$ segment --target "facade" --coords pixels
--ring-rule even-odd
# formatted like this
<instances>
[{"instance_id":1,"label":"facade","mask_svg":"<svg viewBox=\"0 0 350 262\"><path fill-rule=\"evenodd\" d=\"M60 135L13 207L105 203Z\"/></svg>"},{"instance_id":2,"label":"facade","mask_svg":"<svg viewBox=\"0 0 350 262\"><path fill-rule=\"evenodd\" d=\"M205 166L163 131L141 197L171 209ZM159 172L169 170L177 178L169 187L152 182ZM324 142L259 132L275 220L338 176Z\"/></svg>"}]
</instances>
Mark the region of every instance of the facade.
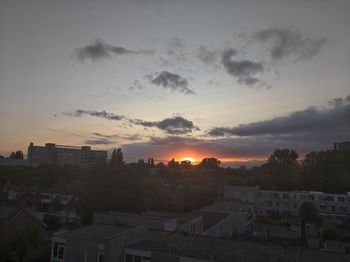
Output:
<instances>
[{"instance_id":1,"label":"facade","mask_svg":"<svg viewBox=\"0 0 350 262\"><path fill-rule=\"evenodd\" d=\"M224 188L223 200L236 200L247 203L255 203L259 188L258 186L235 186L225 185Z\"/></svg>"},{"instance_id":2,"label":"facade","mask_svg":"<svg viewBox=\"0 0 350 262\"><path fill-rule=\"evenodd\" d=\"M298 216L299 209L304 201L309 201L317 208L322 219L337 224L342 223L346 218L350 217L350 193L344 194L331 194L322 192L304 191L259 191L258 193L256 205L258 210L258 215L285 214L294 216Z\"/></svg>"},{"instance_id":3,"label":"facade","mask_svg":"<svg viewBox=\"0 0 350 262\"><path fill-rule=\"evenodd\" d=\"M46 163L63 164L68 164L75 165L86 166L93 163L100 162L105 162L107 159L107 151L97 150L91 150L91 146L85 146L79 147L71 146L57 145L52 143L48 143L43 146L36 146L31 143L28 148L28 160L31 165L38 165Z\"/></svg>"},{"instance_id":4,"label":"facade","mask_svg":"<svg viewBox=\"0 0 350 262\"><path fill-rule=\"evenodd\" d=\"M350 142L346 141L345 142L335 143L334 144L334 151L349 152L350 152Z\"/></svg>"},{"instance_id":5,"label":"facade","mask_svg":"<svg viewBox=\"0 0 350 262\"><path fill-rule=\"evenodd\" d=\"M52 262L124 262L124 251L127 246L143 240L146 236L148 231L146 226L133 227L124 227L108 225L93 225L67 232L57 232L52 238L51 261Z\"/></svg>"}]
</instances>

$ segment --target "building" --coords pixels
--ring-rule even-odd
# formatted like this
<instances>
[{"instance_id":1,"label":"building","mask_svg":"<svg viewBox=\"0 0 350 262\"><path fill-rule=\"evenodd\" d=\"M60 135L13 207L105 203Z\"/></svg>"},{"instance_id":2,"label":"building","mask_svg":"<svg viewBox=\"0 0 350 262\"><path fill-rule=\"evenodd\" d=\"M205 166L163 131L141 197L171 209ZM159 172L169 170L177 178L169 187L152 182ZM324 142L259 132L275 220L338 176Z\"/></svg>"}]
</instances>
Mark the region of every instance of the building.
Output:
<instances>
[{"instance_id":1,"label":"building","mask_svg":"<svg viewBox=\"0 0 350 262\"><path fill-rule=\"evenodd\" d=\"M224 188L223 199L226 200L236 200L241 201L247 203L255 203L257 194L258 194L259 188L258 186L235 186L225 185Z\"/></svg>"},{"instance_id":2,"label":"building","mask_svg":"<svg viewBox=\"0 0 350 262\"><path fill-rule=\"evenodd\" d=\"M147 261L156 262L207 262L211 261L220 262L249 262L264 261L275 262L279 261L290 262L326 262L333 261L342 262L349 261L349 256L344 254L335 254L327 253L316 250L293 248L284 248L279 244L262 244L253 242L214 238L201 236L185 235L180 233L160 232L149 232L147 238L134 244L129 245L125 250L125 262L143 262Z\"/></svg>"},{"instance_id":3,"label":"building","mask_svg":"<svg viewBox=\"0 0 350 262\"><path fill-rule=\"evenodd\" d=\"M52 238L51 262L75 262L79 261L90 262L124 262L124 252L126 247L135 243L142 241L146 236L148 231L146 226L131 227L110 225L93 225L70 231L55 233Z\"/></svg>"},{"instance_id":4,"label":"building","mask_svg":"<svg viewBox=\"0 0 350 262\"><path fill-rule=\"evenodd\" d=\"M350 152L350 142L346 141L344 142L336 143L332 144L334 145L334 151L349 152Z\"/></svg>"},{"instance_id":5,"label":"building","mask_svg":"<svg viewBox=\"0 0 350 262\"><path fill-rule=\"evenodd\" d=\"M153 230L164 231L176 231L177 227L176 219L175 217L161 216L157 215L141 214L135 214L116 212L110 211L112 212L95 212L93 216L93 223L96 224L119 225L124 225L133 227L143 225L147 225L149 229Z\"/></svg>"},{"instance_id":6,"label":"building","mask_svg":"<svg viewBox=\"0 0 350 262\"><path fill-rule=\"evenodd\" d=\"M254 206L244 202L235 200L221 201L200 209L200 211L203 217L203 235L207 236L218 237L230 237L234 234L243 234L251 231L251 224L254 217Z\"/></svg>"},{"instance_id":7,"label":"building","mask_svg":"<svg viewBox=\"0 0 350 262\"><path fill-rule=\"evenodd\" d=\"M300 207L304 201L308 201L314 204L314 205L319 211L321 218L326 221L336 224L340 224L350 216L350 192L343 194L333 194L321 192L307 191L275 191L259 190L256 203L258 215L270 215L274 214L298 216Z\"/></svg>"},{"instance_id":8,"label":"building","mask_svg":"<svg viewBox=\"0 0 350 262\"><path fill-rule=\"evenodd\" d=\"M3 245L3 247L7 247L10 254L15 253L15 250L12 250L14 243L21 243L25 248L21 253L23 256L24 261L32 259L32 260L42 258L49 254L48 244L50 240L51 234L49 230L47 225L40 220L34 213L27 209L24 208L16 212L12 212L10 216L9 215L0 229L0 245Z\"/></svg>"},{"instance_id":9,"label":"building","mask_svg":"<svg viewBox=\"0 0 350 262\"><path fill-rule=\"evenodd\" d=\"M38 165L46 163L78 165L82 166L86 166L98 162L105 162L107 159L107 151L97 150L91 150L91 146L84 146L80 147L72 146L57 145L52 143L46 143L45 146L36 146L31 142L28 148L28 159L31 165Z\"/></svg>"}]
</instances>

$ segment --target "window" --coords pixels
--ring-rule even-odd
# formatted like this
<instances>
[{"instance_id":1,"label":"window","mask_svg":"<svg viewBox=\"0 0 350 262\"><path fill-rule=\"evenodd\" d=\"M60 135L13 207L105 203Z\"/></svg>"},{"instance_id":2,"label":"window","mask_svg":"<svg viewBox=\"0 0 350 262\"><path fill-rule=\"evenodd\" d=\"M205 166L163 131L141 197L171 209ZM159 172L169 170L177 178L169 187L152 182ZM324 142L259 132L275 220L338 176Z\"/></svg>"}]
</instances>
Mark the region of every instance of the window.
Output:
<instances>
[{"instance_id":1,"label":"window","mask_svg":"<svg viewBox=\"0 0 350 262\"><path fill-rule=\"evenodd\" d=\"M346 213L347 212L347 208L345 207L341 207L339 208L340 212Z\"/></svg>"},{"instance_id":2,"label":"window","mask_svg":"<svg viewBox=\"0 0 350 262\"><path fill-rule=\"evenodd\" d=\"M103 253L99 253L98 256L98 262L104 262L104 254Z\"/></svg>"},{"instance_id":3,"label":"window","mask_svg":"<svg viewBox=\"0 0 350 262\"><path fill-rule=\"evenodd\" d=\"M125 262L133 262L133 256L129 254L126 254L125 257Z\"/></svg>"},{"instance_id":4,"label":"window","mask_svg":"<svg viewBox=\"0 0 350 262\"><path fill-rule=\"evenodd\" d=\"M321 205L319 206L320 210L324 210L323 211L327 209L326 206L327 205Z\"/></svg>"},{"instance_id":5,"label":"window","mask_svg":"<svg viewBox=\"0 0 350 262\"><path fill-rule=\"evenodd\" d=\"M141 262L141 256L134 256L134 262Z\"/></svg>"},{"instance_id":6,"label":"window","mask_svg":"<svg viewBox=\"0 0 350 262\"><path fill-rule=\"evenodd\" d=\"M338 197L338 202L345 202L345 197Z\"/></svg>"},{"instance_id":7,"label":"window","mask_svg":"<svg viewBox=\"0 0 350 262\"><path fill-rule=\"evenodd\" d=\"M145 262L146 261L150 261L150 258L148 257L142 257L142 261Z\"/></svg>"},{"instance_id":8,"label":"window","mask_svg":"<svg viewBox=\"0 0 350 262\"><path fill-rule=\"evenodd\" d=\"M332 211L335 212L336 210L335 206L332 206Z\"/></svg>"},{"instance_id":9,"label":"window","mask_svg":"<svg viewBox=\"0 0 350 262\"><path fill-rule=\"evenodd\" d=\"M64 243L56 242L56 240L53 244L53 258L58 260L62 260L64 259L64 255L65 245Z\"/></svg>"}]
</instances>

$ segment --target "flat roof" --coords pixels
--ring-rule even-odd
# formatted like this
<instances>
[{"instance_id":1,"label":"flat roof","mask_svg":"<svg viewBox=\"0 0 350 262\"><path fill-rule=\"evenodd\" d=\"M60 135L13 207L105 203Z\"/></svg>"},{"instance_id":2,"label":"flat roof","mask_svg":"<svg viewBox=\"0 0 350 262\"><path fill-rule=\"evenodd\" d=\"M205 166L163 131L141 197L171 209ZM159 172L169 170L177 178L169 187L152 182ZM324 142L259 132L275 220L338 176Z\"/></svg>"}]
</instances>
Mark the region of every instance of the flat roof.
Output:
<instances>
[{"instance_id":1,"label":"flat roof","mask_svg":"<svg viewBox=\"0 0 350 262\"><path fill-rule=\"evenodd\" d=\"M110 211L106 212L96 212L93 214L110 215L119 216L130 217L146 219L149 219L163 221L167 221L171 219L175 219L175 217L162 216L158 215L154 215L145 213L141 214L127 213L113 211Z\"/></svg>"},{"instance_id":2,"label":"flat roof","mask_svg":"<svg viewBox=\"0 0 350 262\"><path fill-rule=\"evenodd\" d=\"M239 211L242 207L246 206L250 206L251 205L238 200L223 200L225 201L220 201L212 204L208 206L201 208L200 211L209 212L229 213L236 211Z\"/></svg>"},{"instance_id":3,"label":"flat roof","mask_svg":"<svg viewBox=\"0 0 350 262\"><path fill-rule=\"evenodd\" d=\"M309 262L326 262L333 261L342 262L349 261L349 256L340 254L331 254L309 249L301 250L295 248L287 249L283 249L281 245L257 243L256 242L221 239L210 237L186 235L180 233L160 232L151 231L146 239L135 244L131 245L127 248L174 255L184 257L194 258L219 262L233 262L278 261L283 261L290 262L294 261Z\"/></svg>"},{"instance_id":4,"label":"flat roof","mask_svg":"<svg viewBox=\"0 0 350 262\"><path fill-rule=\"evenodd\" d=\"M56 234L55 235L59 237L70 238L86 241L100 241L106 238L110 237L114 235L123 233L133 229L133 227L108 225L91 225L89 226L88 226L71 231L60 232Z\"/></svg>"}]
</instances>

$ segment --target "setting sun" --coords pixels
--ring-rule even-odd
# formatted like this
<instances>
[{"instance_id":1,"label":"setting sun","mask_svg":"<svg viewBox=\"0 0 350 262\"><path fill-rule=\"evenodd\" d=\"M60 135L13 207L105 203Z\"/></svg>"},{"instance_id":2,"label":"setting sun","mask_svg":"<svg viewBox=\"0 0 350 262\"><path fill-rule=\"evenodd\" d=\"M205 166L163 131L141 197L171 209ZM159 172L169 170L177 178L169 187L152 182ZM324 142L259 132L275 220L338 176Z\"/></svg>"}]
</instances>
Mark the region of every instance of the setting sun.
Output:
<instances>
[{"instance_id":1,"label":"setting sun","mask_svg":"<svg viewBox=\"0 0 350 262\"><path fill-rule=\"evenodd\" d=\"M182 161L191 161L189 162L194 163L196 159L194 158L189 157L185 157L180 160Z\"/></svg>"}]
</instances>

